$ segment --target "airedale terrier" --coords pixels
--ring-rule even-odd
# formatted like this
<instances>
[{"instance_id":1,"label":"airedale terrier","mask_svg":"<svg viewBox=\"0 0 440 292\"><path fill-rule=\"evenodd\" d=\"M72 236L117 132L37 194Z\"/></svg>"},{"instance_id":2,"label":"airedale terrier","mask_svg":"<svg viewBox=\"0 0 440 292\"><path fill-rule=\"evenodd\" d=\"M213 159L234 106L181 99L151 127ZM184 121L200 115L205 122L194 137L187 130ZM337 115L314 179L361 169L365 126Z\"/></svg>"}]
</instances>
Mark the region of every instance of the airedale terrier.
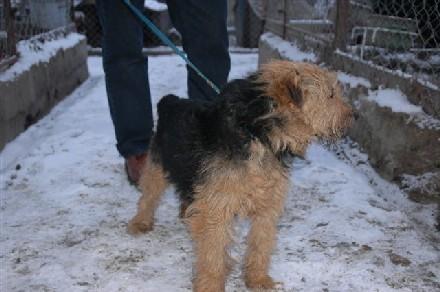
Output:
<instances>
[{"instance_id":1,"label":"airedale terrier","mask_svg":"<svg viewBox=\"0 0 440 292\"><path fill-rule=\"evenodd\" d=\"M229 265L228 246L231 242L232 224L236 216L251 218L251 228L247 239L248 247L245 257L244 270L245 285L249 288L272 289L277 284L268 274L272 249L275 244L278 219L282 213L285 197L289 187L289 156L303 156L308 145L315 138L337 139L352 122L352 110L341 98L341 91L336 74L312 64L278 61L262 66L260 70L245 79L235 80L228 83L214 102L204 103L169 95L162 98L158 105L159 118L156 132L152 141L147 162L140 181L142 193L136 216L129 222L128 231L132 234L144 233L153 230L154 213L160 198L169 183L174 184L181 199L181 216L187 224L194 243L196 258L193 285L195 291L224 291Z\"/></svg>"}]
</instances>

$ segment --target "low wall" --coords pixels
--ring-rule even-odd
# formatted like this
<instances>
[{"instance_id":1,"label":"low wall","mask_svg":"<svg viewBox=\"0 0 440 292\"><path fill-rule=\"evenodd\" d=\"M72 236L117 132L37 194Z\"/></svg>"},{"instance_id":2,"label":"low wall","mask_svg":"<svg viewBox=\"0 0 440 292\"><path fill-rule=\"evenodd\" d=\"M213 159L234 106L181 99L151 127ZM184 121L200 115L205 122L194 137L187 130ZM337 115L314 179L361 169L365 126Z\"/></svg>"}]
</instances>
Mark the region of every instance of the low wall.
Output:
<instances>
[{"instance_id":1,"label":"low wall","mask_svg":"<svg viewBox=\"0 0 440 292\"><path fill-rule=\"evenodd\" d=\"M69 94L79 85L88 78L87 57L87 46L85 38L81 38L78 42L69 47L59 49L47 60L33 64L29 67L11 78L4 80L0 80L0 151L8 143L51 110L53 106ZM6 72L2 72L0 77Z\"/></svg>"}]
</instances>

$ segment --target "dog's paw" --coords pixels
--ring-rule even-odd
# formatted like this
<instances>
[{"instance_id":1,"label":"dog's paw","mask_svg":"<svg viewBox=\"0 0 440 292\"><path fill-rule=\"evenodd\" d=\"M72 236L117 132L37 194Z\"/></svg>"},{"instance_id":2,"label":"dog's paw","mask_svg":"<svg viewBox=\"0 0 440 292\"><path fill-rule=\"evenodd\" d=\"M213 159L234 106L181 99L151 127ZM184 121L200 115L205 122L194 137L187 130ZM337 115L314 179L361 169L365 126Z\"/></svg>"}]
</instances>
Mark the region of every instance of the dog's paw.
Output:
<instances>
[{"instance_id":1,"label":"dog's paw","mask_svg":"<svg viewBox=\"0 0 440 292\"><path fill-rule=\"evenodd\" d=\"M283 288L283 283L274 281L270 276L266 275L265 276L255 277L246 277L245 283L247 288L248 288L254 291L281 291Z\"/></svg>"},{"instance_id":2,"label":"dog's paw","mask_svg":"<svg viewBox=\"0 0 440 292\"><path fill-rule=\"evenodd\" d=\"M131 220L128 224L127 228L127 232L132 235L134 236L149 232L153 230L153 223L148 222Z\"/></svg>"}]
</instances>

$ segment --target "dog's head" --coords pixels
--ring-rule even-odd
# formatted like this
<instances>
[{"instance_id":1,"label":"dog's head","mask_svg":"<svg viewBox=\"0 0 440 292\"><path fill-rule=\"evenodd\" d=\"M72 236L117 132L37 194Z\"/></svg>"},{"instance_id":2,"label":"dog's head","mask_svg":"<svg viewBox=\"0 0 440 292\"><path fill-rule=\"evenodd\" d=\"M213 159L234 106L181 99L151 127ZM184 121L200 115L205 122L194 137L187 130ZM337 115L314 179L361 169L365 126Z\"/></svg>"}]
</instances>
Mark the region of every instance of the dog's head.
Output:
<instances>
[{"instance_id":1,"label":"dog's head","mask_svg":"<svg viewBox=\"0 0 440 292\"><path fill-rule=\"evenodd\" d=\"M273 99L275 105L271 113L267 117L279 116L282 120L281 127L272 131L270 139L275 150L289 150L294 153L302 155L311 138L316 137L333 140L340 137L351 124L353 117L352 109L342 100L342 91L338 83L336 74L312 64L283 61L275 61L262 66L255 77L265 96Z\"/></svg>"}]
</instances>

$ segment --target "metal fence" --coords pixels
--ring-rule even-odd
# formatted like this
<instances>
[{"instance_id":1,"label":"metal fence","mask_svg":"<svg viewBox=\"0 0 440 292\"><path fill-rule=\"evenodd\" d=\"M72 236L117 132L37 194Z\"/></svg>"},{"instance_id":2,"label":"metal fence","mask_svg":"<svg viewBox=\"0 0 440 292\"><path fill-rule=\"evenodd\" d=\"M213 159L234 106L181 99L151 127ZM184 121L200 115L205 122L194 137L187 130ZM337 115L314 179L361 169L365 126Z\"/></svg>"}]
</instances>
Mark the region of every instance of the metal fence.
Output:
<instances>
[{"instance_id":1,"label":"metal fence","mask_svg":"<svg viewBox=\"0 0 440 292\"><path fill-rule=\"evenodd\" d=\"M70 14L72 2L69 0L1 0L0 5L0 70L8 67L13 63L17 56L17 52L16 48L19 41L28 39L36 35L58 28L66 26L71 22L71 16Z\"/></svg>"},{"instance_id":2,"label":"metal fence","mask_svg":"<svg viewBox=\"0 0 440 292\"><path fill-rule=\"evenodd\" d=\"M370 1L351 1L352 28L347 48L348 52L361 59L394 71L403 75L409 75L413 77L439 86L440 64L440 0L372 0Z\"/></svg>"},{"instance_id":3,"label":"metal fence","mask_svg":"<svg viewBox=\"0 0 440 292\"><path fill-rule=\"evenodd\" d=\"M16 43L15 30L14 23L12 19L13 17L12 9L11 5L9 1L3 1L0 5L0 70L2 66L6 66L6 62L11 63L15 59L16 49Z\"/></svg>"},{"instance_id":4,"label":"metal fence","mask_svg":"<svg viewBox=\"0 0 440 292\"><path fill-rule=\"evenodd\" d=\"M261 0L266 6L265 29L270 31L288 40L301 39L313 40L317 44L315 48L330 51L339 50L347 55L402 76L415 78L425 84L438 89L440 85L439 77L440 73L440 0L283 0L267 1Z\"/></svg>"}]
</instances>

